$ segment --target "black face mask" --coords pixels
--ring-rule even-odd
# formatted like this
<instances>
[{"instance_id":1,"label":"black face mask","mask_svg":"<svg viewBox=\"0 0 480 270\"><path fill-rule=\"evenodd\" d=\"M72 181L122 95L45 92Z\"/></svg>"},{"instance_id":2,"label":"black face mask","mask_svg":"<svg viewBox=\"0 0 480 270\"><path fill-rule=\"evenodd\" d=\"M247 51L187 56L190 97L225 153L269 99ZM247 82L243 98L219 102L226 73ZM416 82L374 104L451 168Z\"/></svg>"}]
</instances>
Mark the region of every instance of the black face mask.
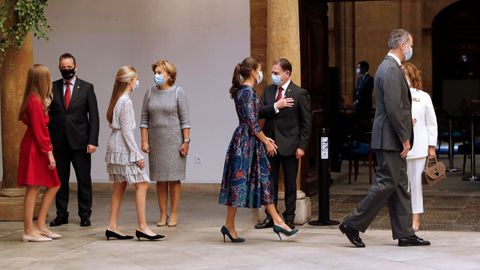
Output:
<instances>
[{"instance_id":1,"label":"black face mask","mask_svg":"<svg viewBox=\"0 0 480 270\"><path fill-rule=\"evenodd\" d=\"M73 68L74 69L70 69L60 70L61 74L63 78L63 79L68 80L69 80L74 77L75 73L75 69Z\"/></svg>"}]
</instances>

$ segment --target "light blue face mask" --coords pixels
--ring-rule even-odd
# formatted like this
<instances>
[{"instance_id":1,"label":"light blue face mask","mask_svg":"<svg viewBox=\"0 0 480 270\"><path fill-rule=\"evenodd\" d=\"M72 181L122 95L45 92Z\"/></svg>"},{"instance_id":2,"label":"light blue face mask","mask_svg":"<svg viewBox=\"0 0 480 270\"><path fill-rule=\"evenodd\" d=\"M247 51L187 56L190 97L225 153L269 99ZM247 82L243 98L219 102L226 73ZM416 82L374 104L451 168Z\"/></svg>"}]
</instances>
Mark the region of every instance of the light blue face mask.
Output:
<instances>
[{"instance_id":1,"label":"light blue face mask","mask_svg":"<svg viewBox=\"0 0 480 270\"><path fill-rule=\"evenodd\" d=\"M165 80L163 74L155 74L154 77L154 81L156 85L161 85L165 83Z\"/></svg>"},{"instance_id":2,"label":"light blue face mask","mask_svg":"<svg viewBox=\"0 0 480 270\"><path fill-rule=\"evenodd\" d=\"M410 47L410 51L409 49L405 54L405 61L407 61L411 59L413 55L413 49L414 48Z\"/></svg>"},{"instance_id":3,"label":"light blue face mask","mask_svg":"<svg viewBox=\"0 0 480 270\"><path fill-rule=\"evenodd\" d=\"M272 80L275 85L279 86L281 83L281 75L276 75L272 74L271 77L272 75Z\"/></svg>"}]
</instances>

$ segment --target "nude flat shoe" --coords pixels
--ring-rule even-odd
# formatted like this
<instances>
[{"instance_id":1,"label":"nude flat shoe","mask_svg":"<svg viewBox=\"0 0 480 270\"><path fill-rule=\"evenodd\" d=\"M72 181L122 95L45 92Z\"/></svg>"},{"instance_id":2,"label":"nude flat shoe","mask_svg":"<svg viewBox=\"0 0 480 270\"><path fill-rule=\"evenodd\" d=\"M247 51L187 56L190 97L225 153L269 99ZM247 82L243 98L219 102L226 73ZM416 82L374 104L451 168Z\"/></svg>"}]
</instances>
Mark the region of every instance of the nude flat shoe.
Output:
<instances>
[{"instance_id":1,"label":"nude flat shoe","mask_svg":"<svg viewBox=\"0 0 480 270\"><path fill-rule=\"evenodd\" d=\"M62 236L60 234L53 232L41 232L42 235L52 239L60 239Z\"/></svg>"},{"instance_id":2,"label":"nude flat shoe","mask_svg":"<svg viewBox=\"0 0 480 270\"><path fill-rule=\"evenodd\" d=\"M51 238L44 236L34 236L23 234L22 237L22 242L26 243L29 242L47 242L52 241L52 238Z\"/></svg>"}]
</instances>

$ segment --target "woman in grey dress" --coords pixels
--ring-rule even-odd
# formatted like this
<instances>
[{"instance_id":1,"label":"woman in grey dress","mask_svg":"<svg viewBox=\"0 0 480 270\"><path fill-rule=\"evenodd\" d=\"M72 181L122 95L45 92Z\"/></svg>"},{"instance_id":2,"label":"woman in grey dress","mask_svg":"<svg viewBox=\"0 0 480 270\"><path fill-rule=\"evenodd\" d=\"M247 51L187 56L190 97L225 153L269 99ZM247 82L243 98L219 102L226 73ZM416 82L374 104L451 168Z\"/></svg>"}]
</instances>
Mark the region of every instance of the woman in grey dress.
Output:
<instances>
[{"instance_id":1,"label":"woman in grey dress","mask_svg":"<svg viewBox=\"0 0 480 270\"><path fill-rule=\"evenodd\" d=\"M157 194L160 211L160 218L157 226L176 226L178 221L178 209L180 193L180 180L185 180L186 160L188 154L190 139L190 123L187 98L182 88L174 85L176 78L176 68L166 60L161 60L152 65L152 70L154 73L154 78L155 86L150 87L146 92L143 103L141 121L141 133L142 141L141 148L144 152L149 154L149 164L150 176L153 181L157 181ZM167 199L169 193L170 195L170 215L167 214Z\"/></svg>"},{"instance_id":2,"label":"woman in grey dress","mask_svg":"<svg viewBox=\"0 0 480 270\"><path fill-rule=\"evenodd\" d=\"M133 236L126 235L119 230L118 225L119 209L127 184L131 184L135 185L135 200L137 211L137 222L136 237L152 240L160 239L164 237L151 231L147 224L145 215L146 195L150 179L144 170L144 159L138 148L134 138L133 131L135 128L135 121L133 105L129 95L133 90L138 87L138 83L136 70L130 66L121 66L117 72L112 95L107 113L107 119L112 130L108 141L105 159L110 181L114 182L111 200L111 206L109 222L105 235L107 239L114 238L121 240L131 239Z\"/></svg>"}]
</instances>

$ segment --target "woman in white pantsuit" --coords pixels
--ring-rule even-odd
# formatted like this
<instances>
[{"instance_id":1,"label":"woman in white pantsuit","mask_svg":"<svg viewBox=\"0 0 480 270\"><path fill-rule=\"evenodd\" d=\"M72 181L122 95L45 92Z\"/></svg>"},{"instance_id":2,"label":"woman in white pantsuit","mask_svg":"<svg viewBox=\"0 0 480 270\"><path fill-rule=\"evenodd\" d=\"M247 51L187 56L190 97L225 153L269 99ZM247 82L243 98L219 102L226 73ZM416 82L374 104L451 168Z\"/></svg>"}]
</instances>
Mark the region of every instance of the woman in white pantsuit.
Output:
<instances>
[{"instance_id":1,"label":"woman in white pantsuit","mask_svg":"<svg viewBox=\"0 0 480 270\"><path fill-rule=\"evenodd\" d=\"M407 156L407 170L412 206L412 228L418 232L420 225L420 214L424 212L423 205L422 182L422 174L425 164L426 157L431 158L435 158L435 149L437 141L437 121L433 105L429 94L421 90L423 88L420 72L412 63L408 62L402 65L409 84L412 98L412 116L414 127L414 141L413 146Z\"/></svg>"}]
</instances>

